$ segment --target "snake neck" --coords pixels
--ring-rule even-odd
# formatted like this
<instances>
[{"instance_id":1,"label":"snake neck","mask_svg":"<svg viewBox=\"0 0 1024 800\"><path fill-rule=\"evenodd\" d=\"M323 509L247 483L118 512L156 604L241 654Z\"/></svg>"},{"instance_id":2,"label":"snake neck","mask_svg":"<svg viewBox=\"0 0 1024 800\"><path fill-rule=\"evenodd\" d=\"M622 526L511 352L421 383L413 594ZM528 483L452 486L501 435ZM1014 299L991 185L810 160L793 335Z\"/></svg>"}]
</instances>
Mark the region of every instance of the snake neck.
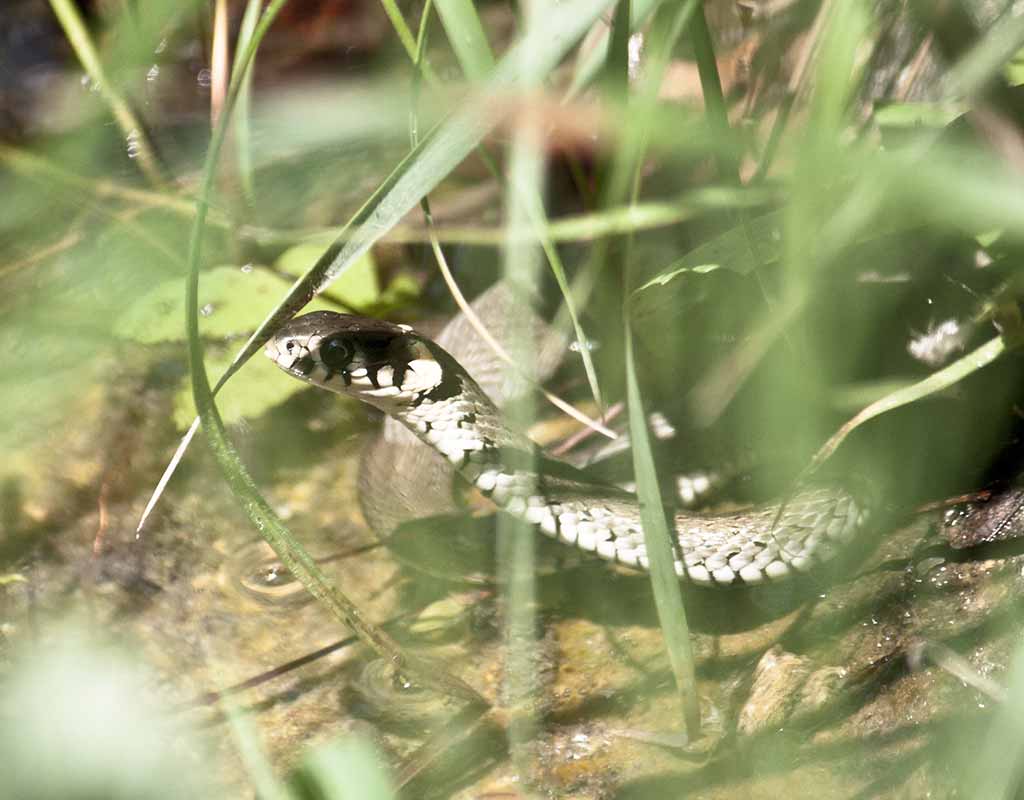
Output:
<instances>
[{"instance_id":1,"label":"snake neck","mask_svg":"<svg viewBox=\"0 0 1024 800\"><path fill-rule=\"evenodd\" d=\"M415 400L400 407L383 409L404 425L426 444L440 453L461 473L471 464L497 463L502 460L501 450L532 454L536 447L527 437L514 431L505 424L497 407L456 361L438 346L434 345L430 349L441 368L442 380L428 391L417 396Z\"/></svg>"}]
</instances>

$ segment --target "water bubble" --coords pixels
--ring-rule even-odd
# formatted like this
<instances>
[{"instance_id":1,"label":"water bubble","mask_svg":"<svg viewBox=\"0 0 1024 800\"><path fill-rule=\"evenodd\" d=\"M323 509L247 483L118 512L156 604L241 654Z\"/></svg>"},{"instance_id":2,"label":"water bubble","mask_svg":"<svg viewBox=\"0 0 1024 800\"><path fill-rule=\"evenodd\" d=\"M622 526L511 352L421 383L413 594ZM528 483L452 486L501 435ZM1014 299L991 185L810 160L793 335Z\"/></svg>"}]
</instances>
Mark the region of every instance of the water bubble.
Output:
<instances>
[{"instance_id":1,"label":"water bubble","mask_svg":"<svg viewBox=\"0 0 1024 800\"><path fill-rule=\"evenodd\" d=\"M212 83L212 75L210 69L204 68L197 73L197 82L199 86L205 89L209 89Z\"/></svg>"},{"instance_id":2,"label":"water bubble","mask_svg":"<svg viewBox=\"0 0 1024 800\"><path fill-rule=\"evenodd\" d=\"M212 303L208 303L201 307L200 312L202 316L207 317L211 316L214 311L214 306Z\"/></svg>"},{"instance_id":3,"label":"water bubble","mask_svg":"<svg viewBox=\"0 0 1024 800\"><path fill-rule=\"evenodd\" d=\"M642 54L644 47L644 37L642 33L636 33L629 37L627 48L627 71L628 77L632 80L636 80L640 72L640 65Z\"/></svg>"},{"instance_id":4,"label":"water bubble","mask_svg":"<svg viewBox=\"0 0 1024 800\"><path fill-rule=\"evenodd\" d=\"M127 154L130 159L136 158L141 153L140 134L137 129L133 129L126 137L126 148Z\"/></svg>"},{"instance_id":5,"label":"water bubble","mask_svg":"<svg viewBox=\"0 0 1024 800\"><path fill-rule=\"evenodd\" d=\"M154 82L158 77L160 73L160 69L158 65L153 64L147 73L146 78L147 82Z\"/></svg>"},{"instance_id":6,"label":"water bubble","mask_svg":"<svg viewBox=\"0 0 1024 800\"><path fill-rule=\"evenodd\" d=\"M241 266L240 271L245 274L249 274L253 272L254 268L252 263L248 263Z\"/></svg>"},{"instance_id":7,"label":"water bubble","mask_svg":"<svg viewBox=\"0 0 1024 800\"><path fill-rule=\"evenodd\" d=\"M586 339L581 343L580 341L576 340L570 343L569 348L572 352L580 352L584 349L591 352L598 350L600 348L600 344L598 341L590 339Z\"/></svg>"}]
</instances>

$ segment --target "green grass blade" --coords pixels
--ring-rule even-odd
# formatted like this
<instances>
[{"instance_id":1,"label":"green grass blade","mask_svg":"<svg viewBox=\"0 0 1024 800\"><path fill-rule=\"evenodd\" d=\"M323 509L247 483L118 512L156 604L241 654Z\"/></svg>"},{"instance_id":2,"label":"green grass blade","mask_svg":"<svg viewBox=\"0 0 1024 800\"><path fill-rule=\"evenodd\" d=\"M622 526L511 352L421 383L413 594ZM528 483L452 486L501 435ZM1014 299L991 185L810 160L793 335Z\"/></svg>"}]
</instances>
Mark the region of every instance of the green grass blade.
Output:
<instances>
[{"instance_id":1,"label":"green grass blade","mask_svg":"<svg viewBox=\"0 0 1024 800\"><path fill-rule=\"evenodd\" d=\"M215 394L245 362L260 349L274 331L301 309L315 294L324 289L402 219L405 214L450 173L495 125L497 121L483 107L470 105L435 127L399 165L372 196L344 227L333 243L260 324L213 388ZM485 95L522 83L537 82L555 67L612 0L573 0L558 7L548 18L554 33L531 32L529 41L520 41L503 59L488 85L490 89ZM139 522L141 529L188 443L186 438L166 469ZM258 42L265 31L267 16L281 6L279 0L264 13L241 67L246 69ZM208 211L209 186L205 186L197 205L196 226L201 231ZM222 128L218 126L211 141L208 157L216 161L223 139ZM236 81L229 90L224 113L229 118L237 98L238 86ZM519 56L521 49L536 53L536 59L524 66ZM411 54L416 57L414 41Z\"/></svg>"},{"instance_id":2,"label":"green grass blade","mask_svg":"<svg viewBox=\"0 0 1024 800\"><path fill-rule=\"evenodd\" d=\"M593 359L580 321L578 312L562 261L552 239L546 233L550 228L541 200L534 189L523 186L513 179L513 186L524 195L521 201L525 209L525 215L533 225L540 243L564 300L566 312L570 318L576 340L592 396L599 409L603 409L604 405Z\"/></svg>"},{"instance_id":3,"label":"green grass blade","mask_svg":"<svg viewBox=\"0 0 1024 800\"><path fill-rule=\"evenodd\" d=\"M634 471L641 510L641 518L650 567L650 578L660 625L682 708L685 732L691 740L700 736L700 713L689 630L678 577L675 573L673 549L650 445L634 357L631 317L631 303L624 303L625 375ZM636 96L632 99L628 126L611 169L605 196L606 202L617 203L630 199L635 204L639 172L650 137L650 129L661 80L675 43L686 28L697 6L695 2L662 5L653 26L648 65ZM631 255L627 251L623 256L626 266L625 287L628 292L633 287ZM602 251L593 263L598 270L605 255Z\"/></svg>"},{"instance_id":4,"label":"green grass blade","mask_svg":"<svg viewBox=\"0 0 1024 800\"><path fill-rule=\"evenodd\" d=\"M996 78L1024 45L1024 16L1006 14L969 50L968 50L945 78L950 98L959 98L983 91L988 83Z\"/></svg>"},{"instance_id":5,"label":"green grass blade","mask_svg":"<svg viewBox=\"0 0 1024 800\"><path fill-rule=\"evenodd\" d=\"M694 49L705 108L705 114L715 138L723 142L729 142L733 136L729 123L726 105L716 61L713 43L702 5L698 5L689 21L688 30L689 37ZM722 179L734 178L737 173L737 165L719 153L719 174ZM727 148L725 152L729 153L732 148Z\"/></svg>"},{"instance_id":6,"label":"green grass blade","mask_svg":"<svg viewBox=\"0 0 1024 800\"><path fill-rule=\"evenodd\" d=\"M332 742L317 748L305 757L299 771L312 780L318 795L331 800L393 800L396 794L393 782L384 767L383 760L371 743L365 739L352 737L341 741Z\"/></svg>"},{"instance_id":7,"label":"green grass blade","mask_svg":"<svg viewBox=\"0 0 1024 800\"><path fill-rule=\"evenodd\" d=\"M572 82L566 96L569 100L579 95L599 74L607 62L610 43L609 32L604 30L595 45L583 56L574 73ZM637 31L662 4L662 0L633 0L630 4L630 31Z\"/></svg>"},{"instance_id":8,"label":"green grass blade","mask_svg":"<svg viewBox=\"0 0 1024 800\"><path fill-rule=\"evenodd\" d=\"M377 241L464 159L497 122L492 115L478 105L469 105L433 129L395 170L345 227L335 242L295 285L289 293L265 319L239 353L231 369L217 383L217 389L263 345L273 331L294 314ZM612 0L573 0L558 6L549 16L550 31L530 33L504 57L489 83L485 96L515 85L534 82L547 75ZM518 52L523 49L537 54L535 59L524 66Z\"/></svg>"},{"instance_id":9,"label":"green grass blade","mask_svg":"<svg viewBox=\"0 0 1024 800\"><path fill-rule=\"evenodd\" d=\"M102 97L107 104L126 141L130 141L136 149L135 159L146 178L155 186L164 186L165 179L143 125L123 95L114 87L104 69L102 61L75 3L70 0L50 0L50 4L75 52L80 63L94 85L98 87Z\"/></svg>"},{"instance_id":10,"label":"green grass blade","mask_svg":"<svg viewBox=\"0 0 1024 800\"><path fill-rule=\"evenodd\" d=\"M230 732L235 744L238 755L250 779L258 797L270 800L294 800L292 793L277 779L256 727L246 715L245 711L233 702L220 704L227 719Z\"/></svg>"},{"instance_id":11,"label":"green grass blade","mask_svg":"<svg viewBox=\"0 0 1024 800\"><path fill-rule=\"evenodd\" d=\"M484 80L494 69L494 58L482 25L471 0L435 0L435 5L451 46L466 77L471 81L477 82Z\"/></svg>"},{"instance_id":12,"label":"green grass blade","mask_svg":"<svg viewBox=\"0 0 1024 800\"><path fill-rule=\"evenodd\" d=\"M530 774L531 744L536 738L538 726L536 715L538 686L535 673L537 645L535 633L536 594L535 539L532 527L522 520L501 514L498 523L499 562L507 609L504 629L506 646L505 686L510 708L508 736L513 760L521 774ZM506 205L509 221L514 225L523 223L532 216L530 207L534 199L538 201L544 178L544 163L540 151L536 117L527 116L517 125L509 155L509 180L506 186ZM510 240L503 247L504 275L510 286L536 287L539 275L539 251L535 244ZM520 363L533 364L536 358L529 331L520 330L510 343L513 358ZM514 427L526 431L536 420L536 411L532 402L517 407L510 421Z\"/></svg>"},{"instance_id":13,"label":"green grass blade","mask_svg":"<svg viewBox=\"0 0 1024 800\"><path fill-rule=\"evenodd\" d=\"M1024 648L1018 648L1010 667L1007 678L1008 694L1004 702L999 705L987 732L973 749L975 757L966 762L957 777L964 796L984 800L1000 800L1017 797L1020 791L1024 753Z\"/></svg>"},{"instance_id":14,"label":"green grass blade","mask_svg":"<svg viewBox=\"0 0 1024 800\"><path fill-rule=\"evenodd\" d=\"M416 43L408 26L400 10L394 0L381 0L382 6L410 59L415 60L416 56Z\"/></svg>"},{"instance_id":15,"label":"green grass blade","mask_svg":"<svg viewBox=\"0 0 1024 800\"><path fill-rule=\"evenodd\" d=\"M236 157L241 188L247 203L252 204L255 189L254 185L250 122L251 92L253 65L251 61L243 73L234 119ZM239 30L232 72L238 72L244 54L248 49L259 18L261 0L248 0Z\"/></svg>"},{"instance_id":16,"label":"green grass blade","mask_svg":"<svg viewBox=\"0 0 1024 800\"><path fill-rule=\"evenodd\" d=\"M851 432L867 421L895 409L917 401L950 387L998 359L1009 349L1003 337L997 336L946 367L911 385L893 392L866 407L843 425L821 448L814 457L811 466L816 467L825 461Z\"/></svg>"},{"instance_id":17,"label":"green grass blade","mask_svg":"<svg viewBox=\"0 0 1024 800\"><path fill-rule=\"evenodd\" d=\"M650 567L650 575L659 621L682 706L686 732L691 741L699 736L700 713L690 633L681 595L679 580L674 568L675 557L671 543L671 534L665 512L646 423L646 417L636 373L630 320L627 315L625 323L626 385L634 469L645 543Z\"/></svg>"},{"instance_id":18,"label":"green grass blade","mask_svg":"<svg viewBox=\"0 0 1024 800\"><path fill-rule=\"evenodd\" d=\"M629 84L629 43L631 34L632 14L632 3L628 0L618 0L608 37L607 53L603 69L602 89L606 96L623 100L628 96Z\"/></svg>"},{"instance_id":19,"label":"green grass blade","mask_svg":"<svg viewBox=\"0 0 1024 800\"><path fill-rule=\"evenodd\" d=\"M475 703L485 704L471 688L434 666L427 666L405 654L388 634L365 620L359 610L346 595L330 583L262 496L228 436L215 403L203 363L203 345L199 335L199 317L198 298L201 245L205 218L220 153L243 75L267 29L284 4L284 0L279 0L269 6L262 17L241 64L243 70L234 74L224 111L215 128L207 155L188 252L188 275L186 297L186 330L188 338L188 353L194 400L208 444L226 481L247 515L284 564L312 595L326 606L336 618L352 629L365 644L406 671L414 681Z\"/></svg>"}]
</instances>

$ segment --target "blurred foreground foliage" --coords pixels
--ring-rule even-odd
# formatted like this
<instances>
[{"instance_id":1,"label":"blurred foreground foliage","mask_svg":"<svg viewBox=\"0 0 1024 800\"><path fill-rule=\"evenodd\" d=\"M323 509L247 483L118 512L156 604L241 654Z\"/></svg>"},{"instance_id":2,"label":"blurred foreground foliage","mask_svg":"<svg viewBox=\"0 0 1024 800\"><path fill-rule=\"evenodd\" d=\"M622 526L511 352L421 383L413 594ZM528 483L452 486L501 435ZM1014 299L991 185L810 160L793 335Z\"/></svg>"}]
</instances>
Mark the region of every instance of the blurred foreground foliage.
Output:
<instances>
[{"instance_id":1,"label":"blurred foreground foliage","mask_svg":"<svg viewBox=\"0 0 1024 800\"><path fill-rule=\"evenodd\" d=\"M326 289L310 306L389 315L454 310L433 274L429 235L415 204L429 191L439 234L463 286L476 291L495 279L505 246L522 241L556 243L576 298L603 395L613 401L625 394L622 307L631 315L645 404L676 409L697 436L721 423L733 444L756 441L792 449L799 464L852 412L884 397L929 407L925 423L895 415L867 445L879 478L916 497L981 479L1014 435L1013 403L1019 399L1020 259L1024 242L1024 97L1020 90L1024 18L1008 3L800 2L706 3L712 37L702 39L696 5L633 1L609 30L613 3L577 3L600 22L585 26L547 9L564 27L529 40L515 9L499 3L441 3L420 73L410 60L411 33L374 3L328 4L322 38L315 18L287 10L259 45L252 93L240 106L220 165L201 242L200 325L211 379L223 374L244 341L297 284ZM36 483L65 481L95 492L96 472L74 470L63 446L107 411L96 398L131 373L173 398L167 417L184 429L195 413L184 369L186 255L210 130L223 106L227 67L213 65L213 2L53 3L42 11L21 2L23 41L46 46L5 48L17 78L0 83L5 143L0 145L0 385L2 478L17 481L42 462ZM178 797L212 792L202 768L181 769L203 746L146 703L153 682L124 653L89 641L77 630L48 638L48 647L15 653L3 686L2 789L17 797ZM271 775L260 788L271 795L385 798L394 793L370 749L360 743L313 751L288 790ZM218 399L228 424L256 420L301 390L259 357L234 376ZM508 187L506 144L530 115L543 121L544 186ZM506 227L508 191L547 195L542 214ZM20 515L48 522L62 517L39 502L2 510L11 537ZM234 728L257 784L263 759L241 721ZM15 566L0 564L0 594L24 580ZM230 40L246 31L241 4L231 4ZM546 277L535 291L550 308L561 302ZM335 258L331 285L308 271ZM929 385L927 375L956 367L952 379ZM426 9L415 3L400 10L412 24ZM993 780L1013 781L1010 758ZM578 47L571 23L590 30ZM973 387L978 405L956 405ZM538 48L516 62L523 41ZM409 145L413 117L421 145Z\"/></svg>"}]
</instances>

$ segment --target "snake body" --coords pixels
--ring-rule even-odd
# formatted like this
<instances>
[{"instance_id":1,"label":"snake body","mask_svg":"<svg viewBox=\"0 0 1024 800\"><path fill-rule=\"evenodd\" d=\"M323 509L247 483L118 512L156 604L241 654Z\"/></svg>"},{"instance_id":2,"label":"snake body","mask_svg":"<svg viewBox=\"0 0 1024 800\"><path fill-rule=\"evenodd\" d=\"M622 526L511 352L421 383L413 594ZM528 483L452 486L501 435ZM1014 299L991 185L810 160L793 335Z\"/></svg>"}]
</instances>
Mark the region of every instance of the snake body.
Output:
<instances>
[{"instance_id":1,"label":"snake body","mask_svg":"<svg viewBox=\"0 0 1024 800\"><path fill-rule=\"evenodd\" d=\"M612 488L588 484L567 471L565 475L536 472L535 445L505 424L498 409L467 371L445 349L407 326L364 317L320 311L292 319L267 343L266 354L284 371L307 382L364 401L394 418L440 455L503 510L527 521L549 536L611 561L644 570L649 567L637 500L633 496ZM676 546L675 571L679 577L704 585L755 584L803 572L832 557L865 527L870 505L839 483L805 488L782 505L769 503L740 513L706 514L683 512L675 514ZM415 481L417 476L394 476L400 480Z\"/></svg>"}]
</instances>

